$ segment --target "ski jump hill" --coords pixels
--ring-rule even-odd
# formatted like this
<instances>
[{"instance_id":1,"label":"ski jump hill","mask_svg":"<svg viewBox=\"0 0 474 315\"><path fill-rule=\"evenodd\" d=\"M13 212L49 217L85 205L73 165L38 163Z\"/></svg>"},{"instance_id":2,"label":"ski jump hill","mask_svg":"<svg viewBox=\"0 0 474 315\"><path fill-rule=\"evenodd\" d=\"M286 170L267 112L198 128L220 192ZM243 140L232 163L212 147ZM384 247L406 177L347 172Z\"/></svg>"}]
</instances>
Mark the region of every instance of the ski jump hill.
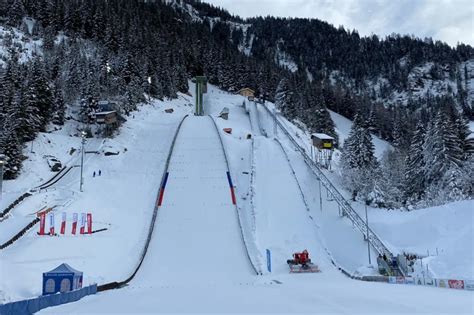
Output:
<instances>
[{"instance_id":1,"label":"ski jump hill","mask_svg":"<svg viewBox=\"0 0 474 315\"><path fill-rule=\"evenodd\" d=\"M366 258L367 246L358 229L343 221L338 214L338 205L325 199L323 208L321 193L317 191L318 179L288 139L280 141L272 134L273 118L264 110L254 107L249 109L242 106L242 97L226 94L212 87L206 98L208 116L188 115L169 128L166 135L174 140L160 140L169 156L160 151L161 161L158 170L150 169L154 177L162 176L160 186L155 186L153 215L143 222L147 230L139 245L127 254L141 253L139 261L130 271L127 275L113 283L109 277L98 294L85 297L78 302L45 309L39 313L149 313L164 312L207 313L211 312L262 313L290 312L327 313L377 313L381 311L410 313L421 310L430 313L445 312L468 313L472 307L471 292L356 281L341 273L339 269L345 266L361 264L360 257ZM286 261L293 253L307 248L322 272L309 274L290 274ZM229 106L229 121L216 118L223 106ZM271 253L271 272L267 271L264 254L268 248ZM117 259L116 264L130 265L131 258L124 258L125 264ZM223 127L233 127L232 134L223 133ZM153 178L153 184L157 184L160 178Z\"/></svg>"}]
</instances>

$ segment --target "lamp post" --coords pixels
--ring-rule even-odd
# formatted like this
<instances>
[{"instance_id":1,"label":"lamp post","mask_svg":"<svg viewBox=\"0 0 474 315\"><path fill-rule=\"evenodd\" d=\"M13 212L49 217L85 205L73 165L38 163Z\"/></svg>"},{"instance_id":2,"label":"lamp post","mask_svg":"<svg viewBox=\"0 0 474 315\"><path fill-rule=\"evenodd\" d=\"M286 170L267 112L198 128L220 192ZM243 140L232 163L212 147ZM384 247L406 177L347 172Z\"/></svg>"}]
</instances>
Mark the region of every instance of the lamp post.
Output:
<instances>
[{"instance_id":1,"label":"lamp post","mask_svg":"<svg viewBox=\"0 0 474 315\"><path fill-rule=\"evenodd\" d=\"M369 231L368 218L367 205L367 201L364 202L365 206L366 224L367 241L368 251L368 255L369 265L371 265L371 259L370 248Z\"/></svg>"},{"instance_id":2,"label":"lamp post","mask_svg":"<svg viewBox=\"0 0 474 315\"><path fill-rule=\"evenodd\" d=\"M0 200L2 200L2 195L3 187L2 189L3 183L3 168L5 163L6 165L6 156L4 154L0 154Z\"/></svg>"},{"instance_id":3,"label":"lamp post","mask_svg":"<svg viewBox=\"0 0 474 315\"><path fill-rule=\"evenodd\" d=\"M82 131L81 134L81 162L80 181L80 192L84 191L83 190L83 173L84 155L84 147L86 140L86 132Z\"/></svg>"}]
</instances>

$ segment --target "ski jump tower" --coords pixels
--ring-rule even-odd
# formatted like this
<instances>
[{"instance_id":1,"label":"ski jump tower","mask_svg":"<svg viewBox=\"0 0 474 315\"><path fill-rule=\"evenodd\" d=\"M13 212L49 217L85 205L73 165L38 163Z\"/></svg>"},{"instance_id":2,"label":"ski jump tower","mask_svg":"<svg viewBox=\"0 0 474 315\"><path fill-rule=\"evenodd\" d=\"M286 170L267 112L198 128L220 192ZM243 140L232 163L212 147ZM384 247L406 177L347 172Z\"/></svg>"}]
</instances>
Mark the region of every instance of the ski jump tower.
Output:
<instances>
[{"instance_id":1,"label":"ski jump tower","mask_svg":"<svg viewBox=\"0 0 474 315\"><path fill-rule=\"evenodd\" d=\"M197 116L202 116L204 115L203 104L203 94L208 92L207 91L207 77L205 76L196 76L194 80L195 84L195 114Z\"/></svg>"}]
</instances>

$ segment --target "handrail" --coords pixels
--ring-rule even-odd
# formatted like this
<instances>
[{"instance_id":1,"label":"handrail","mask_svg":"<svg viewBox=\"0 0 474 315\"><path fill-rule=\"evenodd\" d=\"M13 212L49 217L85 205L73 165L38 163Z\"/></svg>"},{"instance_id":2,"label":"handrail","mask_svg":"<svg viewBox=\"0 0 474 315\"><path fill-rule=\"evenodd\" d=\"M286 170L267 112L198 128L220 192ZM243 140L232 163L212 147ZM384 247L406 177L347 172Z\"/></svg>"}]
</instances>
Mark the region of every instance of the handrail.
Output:
<instances>
[{"instance_id":1,"label":"handrail","mask_svg":"<svg viewBox=\"0 0 474 315\"><path fill-rule=\"evenodd\" d=\"M248 241L245 236L245 234L243 230L242 221L240 214L239 207L236 202L235 207L236 213L243 243L246 250L247 257L252 267L257 275L262 275L262 271L258 268L256 263L253 260L250 254L248 246ZM231 172L230 167L230 165L222 138L221 134L217 125L213 117L209 115L208 117L210 118L213 123L213 124L218 135L221 146L224 156L228 172L230 173Z\"/></svg>"},{"instance_id":2,"label":"handrail","mask_svg":"<svg viewBox=\"0 0 474 315\"><path fill-rule=\"evenodd\" d=\"M310 158L306 152L298 143L288 131L275 114L271 112L267 106L263 105L266 110L275 120L277 124L283 132L302 155L306 163L329 192L337 203L341 206L342 210L359 230L367 239L372 246L378 253L382 255L384 254L390 258L395 257L382 241L371 229L367 227L366 223L347 201L321 170L314 161ZM403 271L398 266L397 268L402 275L404 275Z\"/></svg>"},{"instance_id":3,"label":"handrail","mask_svg":"<svg viewBox=\"0 0 474 315\"><path fill-rule=\"evenodd\" d=\"M141 253L140 259L136 267L131 275L123 281L119 281L111 282L97 286L97 292L114 289L120 288L124 286L133 279L139 270L143 262L147 252L151 239L153 233L156 220L158 212L160 205L158 201L162 192L163 184L166 179L169 166L171 158L177 137L180 131L182 125L184 121L189 115L185 115L179 123L170 146L163 173L159 189L157 195L154 209L148 232L147 239Z\"/></svg>"}]
</instances>

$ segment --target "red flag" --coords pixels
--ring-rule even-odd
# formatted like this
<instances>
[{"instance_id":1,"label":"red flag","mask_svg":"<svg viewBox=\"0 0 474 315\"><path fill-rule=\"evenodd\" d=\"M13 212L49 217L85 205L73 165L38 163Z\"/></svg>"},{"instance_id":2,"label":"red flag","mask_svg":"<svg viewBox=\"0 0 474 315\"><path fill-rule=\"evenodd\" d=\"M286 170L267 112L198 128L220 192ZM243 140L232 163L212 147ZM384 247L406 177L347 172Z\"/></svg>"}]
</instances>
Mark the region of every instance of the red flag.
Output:
<instances>
[{"instance_id":1,"label":"red flag","mask_svg":"<svg viewBox=\"0 0 474 315\"><path fill-rule=\"evenodd\" d=\"M88 234L92 234L92 215L91 213L87 213L87 220Z\"/></svg>"},{"instance_id":2,"label":"red flag","mask_svg":"<svg viewBox=\"0 0 474 315\"><path fill-rule=\"evenodd\" d=\"M55 228L54 224L55 226L54 217L54 213L50 212L49 214L50 222L50 234L51 236L55 235Z\"/></svg>"},{"instance_id":3,"label":"red flag","mask_svg":"<svg viewBox=\"0 0 474 315\"><path fill-rule=\"evenodd\" d=\"M76 234L76 230L77 226L78 215L77 213L73 213L73 217L72 230L72 234L74 235Z\"/></svg>"},{"instance_id":4,"label":"red flag","mask_svg":"<svg viewBox=\"0 0 474 315\"><path fill-rule=\"evenodd\" d=\"M85 213L81 213L81 219L80 230L80 234L84 234L85 232L86 215Z\"/></svg>"},{"instance_id":5,"label":"red flag","mask_svg":"<svg viewBox=\"0 0 474 315\"><path fill-rule=\"evenodd\" d=\"M45 219L46 215L45 212L41 212L43 213L40 213L40 226L39 235L45 235Z\"/></svg>"},{"instance_id":6,"label":"red flag","mask_svg":"<svg viewBox=\"0 0 474 315\"><path fill-rule=\"evenodd\" d=\"M66 212L64 212L62 213L62 217L61 228L60 233L64 235L65 234L66 222Z\"/></svg>"}]
</instances>

